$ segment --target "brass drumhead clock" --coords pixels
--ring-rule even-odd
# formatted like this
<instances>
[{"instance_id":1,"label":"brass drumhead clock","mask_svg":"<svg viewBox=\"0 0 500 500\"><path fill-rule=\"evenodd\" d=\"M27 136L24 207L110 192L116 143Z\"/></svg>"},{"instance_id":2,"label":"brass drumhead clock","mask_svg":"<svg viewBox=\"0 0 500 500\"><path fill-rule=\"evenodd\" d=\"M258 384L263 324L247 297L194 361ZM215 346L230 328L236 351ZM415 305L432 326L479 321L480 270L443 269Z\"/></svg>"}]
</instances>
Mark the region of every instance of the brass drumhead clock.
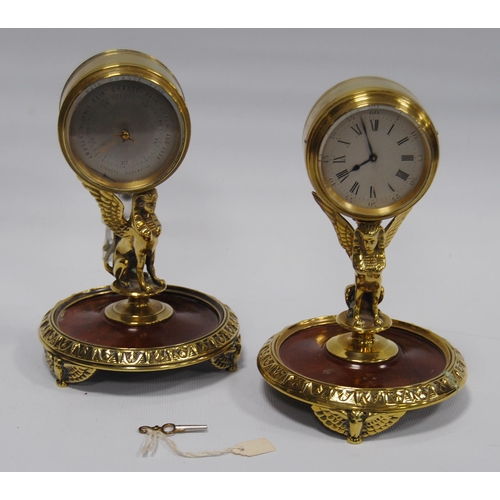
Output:
<instances>
[{"instance_id":1,"label":"brass drumhead clock","mask_svg":"<svg viewBox=\"0 0 500 500\"><path fill-rule=\"evenodd\" d=\"M151 56L133 50L112 50L94 56L80 65L69 78L62 92L58 127L61 149L67 161L85 187L97 201L107 231L103 254L104 267L115 279L111 285L78 293L58 303L43 319L39 332L49 365L61 386L86 380L97 370L126 371L152 371L178 368L209 360L218 368L235 370L240 348L238 321L231 310L215 298L197 291L167 284L157 276L154 264L157 242L162 229L155 212L157 197L156 187L172 175L182 162L189 144L191 125L182 90L176 78L168 68Z\"/></svg>"},{"instance_id":2,"label":"brass drumhead clock","mask_svg":"<svg viewBox=\"0 0 500 500\"><path fill-rule=\"evenodd\" d=\"M380 311L379 305L383 299L382 273L386 265L385 250L410 210L429 188L436 172L439 154L437 133L428 115L411 93L399 84L382 78L363 77L345 81L327 91L314 105L307 119L303 137L307 170L315 191L312 195L333 224L340 244L347 252L355 272L355 283L347 286L345 293L347 309L336 316L327 316L306 320L286 328L267 342L259 352L258 367L270 385L289 396L310 404L319 420L330 429L346 436L350 443L360 443L364 437L378 433L392 426L407 411L438 403L456 393L466 382L466 368L462 356L446 341L428 330L393 319ZM347 220L346 216L354 220L354 226ZM383 226L385 219L392 219Z\"/></svg>"},{"instance_id":3,"label":"brass drumhead clock","mask_svg":"<svg viewBox=\"0 0 500 500\"><path fill-rule=\"evenodd\" d=\"M432 182L437 168L438 158L438 145L437 134L429 117L411 93L398 84L379 78L371 77L346 81L330 89L314 106L307 120L304 133L306 161L310 179L319 197L336 210L357 220L379 220L389 218L409 209L422 197Z\"/></svg>"}]
</instances>

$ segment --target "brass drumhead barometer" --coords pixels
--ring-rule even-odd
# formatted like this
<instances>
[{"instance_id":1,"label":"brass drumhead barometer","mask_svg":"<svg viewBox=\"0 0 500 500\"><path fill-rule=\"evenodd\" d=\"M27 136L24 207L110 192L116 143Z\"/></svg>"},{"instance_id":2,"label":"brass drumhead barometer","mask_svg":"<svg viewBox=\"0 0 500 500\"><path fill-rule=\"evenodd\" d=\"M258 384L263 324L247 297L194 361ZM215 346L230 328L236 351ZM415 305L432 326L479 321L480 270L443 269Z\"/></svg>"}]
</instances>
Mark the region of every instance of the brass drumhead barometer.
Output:
<instances>
[{"instance_id":1,"label":"brass drumhead barometer","mask_svg":"<svg viewBox=\"0 0 500 500\"><path fill-rule=\"evenodd\" d=\"M61 149L67 161L85 187L97 201L107 231L103 254L104 268L115 277L111 286L84 291L60 302L44 316L39 332L49 365L61 386L85 380L97 370L128 371L151 371L178 368L210 359L217 368L235 370L240 348L238 321L231 310L216 299L200 292L167 284L156 274L154 263L157 241L162 229L156 214L157 186L171 176L180 165L187 151L191 128L189 114L180 85L170 70L151 56L133 50L112 50L94 56L80 65L69 78L62 92L58 127Z\"/></svg>"},{"instance_id":2,"label":"brass drumhead barometer","mask_svg":"<svg viewBox=\"0 0 500 500\"><path fill-rule=\"evenodd\" d=\"M314 189L313 196L334 226L339 242L348 254L355 272L355 282L345 289L346 310L337 315L309 319L286 328L267 342L259 352L258 367L270 385L291 397L310 404L315 414L326 427L346 436L350 443L360 443L364 437L378 433L392 426L407 411L438 403L456 393L466 381L466 368L462 356L446 341L430 331L392 319L380 310L379 305L383 299L382 273L386 265L385 250L413 205L420 200L431 184L437 168L439 151L437 133L428 115L411 93L399 84L382 78L364 77L345 81L327 91L314 105L306 121L303 137L307 170ZM346 218L354 219L354 227Z\"/></svg>"}]
</instances>

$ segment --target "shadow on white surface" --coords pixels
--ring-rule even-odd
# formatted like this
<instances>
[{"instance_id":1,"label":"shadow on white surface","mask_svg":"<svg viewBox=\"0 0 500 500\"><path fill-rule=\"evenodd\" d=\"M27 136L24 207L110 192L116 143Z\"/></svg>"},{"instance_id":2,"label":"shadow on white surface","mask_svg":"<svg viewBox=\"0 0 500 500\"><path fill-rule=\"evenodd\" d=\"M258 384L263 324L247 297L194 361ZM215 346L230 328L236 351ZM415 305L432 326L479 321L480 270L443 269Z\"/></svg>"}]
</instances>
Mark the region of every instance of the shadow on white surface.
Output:
<instances>
[{"instance_id":1,"label":"shadow on white surface","mask_svg":"<svg viewBox=\"0 0 500 500\"><path fill-rule=\"evenodd\" d=\"M160 396L174 396L187 393L191 390L210 390L211 386L220 382L224 382L227 377L231 377L233 373L215 368L208 361L187 367L169 370L150 372L116 372L104 370L98 370L88 380L75 384L71 384L66 388L60 390L69 391L91 392L97 394L120 396L139 396L145 394ZM46 379L41 381L44 385L52 383L55 385L55 378L46 365ZM42 356L43 349L40 345L37 355ZM35 379L35 374L31 369L27 372ZM41 383L38 376L38 383Z\"/></svg>"}]
</instances>

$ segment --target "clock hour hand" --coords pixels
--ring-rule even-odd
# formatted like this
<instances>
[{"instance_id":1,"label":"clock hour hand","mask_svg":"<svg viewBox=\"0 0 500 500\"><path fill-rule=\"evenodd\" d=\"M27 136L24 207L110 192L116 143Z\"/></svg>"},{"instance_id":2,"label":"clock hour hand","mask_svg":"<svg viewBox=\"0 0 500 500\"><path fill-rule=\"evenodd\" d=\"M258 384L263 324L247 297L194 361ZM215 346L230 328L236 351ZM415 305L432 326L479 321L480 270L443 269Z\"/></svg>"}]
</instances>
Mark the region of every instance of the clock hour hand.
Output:
<instances>
[{"instance_id":1,"label":"clock hour hand","mask_svg":"<svg viewBox=\"0 0 500 500\"><path fill-rule=\"evenodd\" d=\"M350 174L350 172L359 170L361 166L362 166L369 162L376 162L378 156L372 153L368 159L363 162L359 164L354 165L349 171Z\"/></svg>"},{"instance_id":2,"label":"clock hour hand","mask_svg":"<svg viewBox=\"0 0 500 500\"><path fill-rule=\"evenodd\" d=\"M359 164L354 165L348 172L349 173L359 170L361 166L362 166L371 161L371 157L369 158L363 162Z\"/></svg>"}]
</instances>

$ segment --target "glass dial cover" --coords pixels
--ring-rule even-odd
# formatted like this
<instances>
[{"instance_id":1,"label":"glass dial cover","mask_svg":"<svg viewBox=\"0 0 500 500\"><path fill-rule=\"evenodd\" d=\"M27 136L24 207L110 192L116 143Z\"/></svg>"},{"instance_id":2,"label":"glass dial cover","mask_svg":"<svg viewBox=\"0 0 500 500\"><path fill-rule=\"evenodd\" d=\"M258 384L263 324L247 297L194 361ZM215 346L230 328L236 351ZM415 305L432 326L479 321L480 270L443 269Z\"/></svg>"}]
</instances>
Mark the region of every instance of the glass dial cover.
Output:
<instances>
[{"instance_id":1,"label":"glass dial cover","mask_svg":"<svg viewBox=\"0 0 500 500\"><path fill-rule=\"evenodd\" d=\"M70 78L63 91L59 123L59 134L62 150L69 164L82 179L100 189L108 189L120 192L137 192L152 188L166 179L175 171L186 153L190 134L189 116L179 84L168 68L149 56L135 51L117 50L98 54L81 65Z\"/></svg>"},{"instance_id":2,"label":"glass dial cover","mask_svg":"<svg viewBox=\"0 0 500 500\"><path fill-rule=\"evenodd\" d=\"M437 134L429 117L412 94L402 86L392 81L376 77L363 77L347 80L328 90L314 105L307 119L304 131L304 144L307 168L310 179L320 199L334 210L359 220L380 220L392 217L407 210L422 197L430 185L436 172L439 154Z\"/></svg>"},{"instance_id":3,"label":"glass dial cover","mask_svg":"<svg viewBox=\"0 0 500 500\"><path fill-rule=\"evenodd\" d=\"M351 205L365 209L387 207L412 195L422 182L425 172L424 162L426 154L425 140L416 123L400 112L385 106L372 106L347 113L330 128L323 141L320 151L321 174L328 188Z\"/></svg>"}]
</instances>

